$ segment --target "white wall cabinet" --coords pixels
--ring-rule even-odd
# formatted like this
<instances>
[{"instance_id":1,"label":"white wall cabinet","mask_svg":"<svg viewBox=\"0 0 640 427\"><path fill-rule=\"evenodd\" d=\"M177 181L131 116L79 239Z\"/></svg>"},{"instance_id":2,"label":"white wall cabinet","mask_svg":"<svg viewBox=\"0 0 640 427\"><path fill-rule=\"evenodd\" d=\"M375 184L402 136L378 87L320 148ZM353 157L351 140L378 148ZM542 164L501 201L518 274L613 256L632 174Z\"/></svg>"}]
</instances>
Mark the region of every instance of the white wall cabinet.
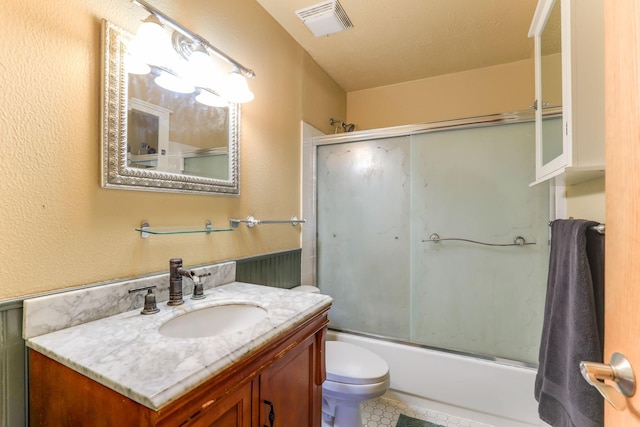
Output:
<instances>
[{"instance_id":1,"label":"white wall cabinet","mask_svg":"<svg viewBox=\"0 0 640 427\"><path fill-rule=\"evenodd\" d=\"M170 122L171 111L163 107L135 98L129 98L128 137L128 144L130 164L134 164L139 167L152 167L160 171L168 171L168 158ZM152 154L145 150L150 148L154 149Z\"/></svg>"},{"instance_id":2,"label":"white wall cabinet","mask_svg":"<svg viewBox=\"0 0 640 427\"><path fill-rule=\"evenodd\" d=\"M529 33L535 39L536 117L536 181L531 185L553 179L553 184L561 186L572 185L604 176L605 161L604 152L604 7L603 0L539 0Z\"/></svg>"}]
</instances>

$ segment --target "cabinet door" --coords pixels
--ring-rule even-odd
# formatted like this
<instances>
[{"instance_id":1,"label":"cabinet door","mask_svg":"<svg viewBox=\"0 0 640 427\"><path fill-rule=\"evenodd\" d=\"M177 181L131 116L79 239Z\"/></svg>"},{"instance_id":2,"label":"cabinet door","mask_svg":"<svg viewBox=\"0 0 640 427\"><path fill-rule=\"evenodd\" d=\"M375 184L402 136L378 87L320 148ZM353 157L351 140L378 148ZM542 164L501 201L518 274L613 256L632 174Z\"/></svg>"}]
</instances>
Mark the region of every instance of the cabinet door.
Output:
<instances>
[{"instance_id":1,"label":"cabinet door","mask_svg":"<svg viewBox=\"0 0 640 427\"><path fill-rule=\"evenodd\" d=\"M535 37L535 57L536 117L536 180L540 181L552 176L559 170L567 165L568 159L567 141L564 137L563 96L564 83L562 74L563 70L562 56L561 23L561 8L563 4L568 7L567 0L539 0L530 31L528 36Z\"/></svg>"},{"instance_id":2,"label":"cabinet door","mask_svg":"<svg viewBox=\"0 0 640 427\"><path fill-rule=\"evenodd\" d=\"M563 107L562 51L561 32L561 4L567 0L555 0L548 14L547 21L539 37L540 51L540 101L538 107L542 113L541 146L541 162L540 167L544 169L543 175L567 164L564 154L566 154L563 127L564 122L562 113Z\"/></svg>"},{"instance_id":3,"label":"cabinet door","mask_svg":"<svg viewBox=\"0 0 640 427\"><path fill-rule=\"evenodd\" d=\"M181 427L251 427L251 383L248 383L213 402L207 402L187 420L180 424Z\"/></svg>"},{"instance_id":4,"label":"cabinet door","mask_svg":"<svg viewBox=\"0 0 640 427\"><path fill-rule=\"evenodd\" d=\"M259 426L274 427L303 427L319 425L321 416L321 383L316 385L316 360L319 360L315 336L308 338L283 356L263 372L260 377L259 418Z\"/></svg>"}]
</instances>

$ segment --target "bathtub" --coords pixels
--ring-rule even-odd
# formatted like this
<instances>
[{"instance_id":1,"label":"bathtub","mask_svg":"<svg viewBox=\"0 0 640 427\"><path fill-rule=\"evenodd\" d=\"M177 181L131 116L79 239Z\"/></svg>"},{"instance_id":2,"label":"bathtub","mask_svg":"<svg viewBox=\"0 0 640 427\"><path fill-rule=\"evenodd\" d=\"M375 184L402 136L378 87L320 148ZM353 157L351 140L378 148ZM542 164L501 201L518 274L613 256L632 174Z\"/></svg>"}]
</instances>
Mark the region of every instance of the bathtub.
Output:
<instances>
[{"instance_id":1,"label":"bathtub","mask_svg":"<svg viewBox=\"0 0 640 427\"><path fill-rule=\"evenodd\" d=\"M326 339L349 342L367 348L384 358L390 366L391 382L390 389L384 397L430 410L498 427L516 427L549 426L538 418L537 403L533 396L536 369L512 366L492 361L365 337L359 335L329 330Z\"/></svg>"}]
</instances>

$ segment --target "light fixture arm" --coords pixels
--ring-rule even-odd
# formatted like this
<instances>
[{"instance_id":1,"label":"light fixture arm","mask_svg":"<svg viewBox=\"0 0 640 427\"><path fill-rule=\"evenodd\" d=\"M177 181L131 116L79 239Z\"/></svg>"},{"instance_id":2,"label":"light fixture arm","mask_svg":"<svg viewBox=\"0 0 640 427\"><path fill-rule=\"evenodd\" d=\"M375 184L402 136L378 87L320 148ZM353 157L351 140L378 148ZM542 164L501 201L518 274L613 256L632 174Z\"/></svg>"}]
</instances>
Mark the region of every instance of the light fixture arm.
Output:
<instances>
[{"instance_id":1,"label":"light fixture arm","mask_svg":"<svg viewBox=\"0 0 640 427\"><path fill-rule=\"evenodd\" d=\"M162 22L167 24L177 31L211 51L224 60L240 70L243 75L253 78L255 75L254 71L244 66L214 46L204 38L195 33L192 32L171 18L143 0L132 0L132 2L137 4L149 12L158 17Z\"/></svg>"}]
</instances>

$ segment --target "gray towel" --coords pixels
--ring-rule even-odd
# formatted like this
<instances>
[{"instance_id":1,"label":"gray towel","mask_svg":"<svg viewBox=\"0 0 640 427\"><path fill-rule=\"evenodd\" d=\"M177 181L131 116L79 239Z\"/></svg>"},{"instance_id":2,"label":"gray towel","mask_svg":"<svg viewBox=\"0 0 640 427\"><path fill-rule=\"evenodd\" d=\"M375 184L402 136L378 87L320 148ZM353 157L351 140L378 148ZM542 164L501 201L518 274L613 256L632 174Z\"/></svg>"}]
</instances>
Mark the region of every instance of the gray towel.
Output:
<instances>
[{"instance_id":1,"label":"gray towel","mask_svg":"<svg viewBox=\"0 0 640 427\"><path fill-rule=\"evenodd\" d=\"M552 225L552 234L547 292L539 359L539 367L535 384L535 396L539 404L538 410L541 419L555 427L598 427L604 425L604 401L596 389L588 384L580 374L579 361L602 362L604 339L604 236L589 228L599 223L583 220L555 220Z\"/></svg>"}]
</instances>

